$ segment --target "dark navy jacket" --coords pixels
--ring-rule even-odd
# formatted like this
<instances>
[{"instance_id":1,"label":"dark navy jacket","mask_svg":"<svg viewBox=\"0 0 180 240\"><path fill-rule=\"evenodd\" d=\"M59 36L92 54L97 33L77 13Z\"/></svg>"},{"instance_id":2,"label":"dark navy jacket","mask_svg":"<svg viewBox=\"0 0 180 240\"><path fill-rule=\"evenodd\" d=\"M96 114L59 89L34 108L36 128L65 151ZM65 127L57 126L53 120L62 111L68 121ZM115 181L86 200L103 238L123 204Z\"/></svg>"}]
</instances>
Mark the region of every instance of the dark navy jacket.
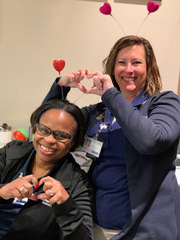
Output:
<instances>
[{"instance_id":1,"label":"dark navy jacket","mask_svg":"<svg viewBox=\"0 0 180 240\"><path fill-rule=\"evenodd\" d=\"M81 170L79 166L75 161L71 154L68 153L62 160L62 165L56 169L56 171L52 172L50 176L60 181L70 195L70 197L63 204L53 204L52 207L40 200L34 201L29 200L22 208L17 215L8 232L2 239L5 240L11 240L15 239L20 240L26 239L27 240L72 240L80 240L78 239L88 240L92 239L92 227L93 223L92 218L91 204L92 198L92 187L88 180L87 176L84 171ZM33 145L34 144L16 140L9 143L0 150L0 187L12 180L26 162L33 149ZM12 203L13 199L7 200L0 198L0 209L6 205ZM42 185L37 189L37 193L43 192Z\"/></svg>"},{"instance_id":2,"label":"dark navy jacket","mask_svg":"<svg viewBox=\"0 0 180 240\"><path fill-rule=\"evenodd\" d=\"M177 150L177 145L180 134L180 98L170 91L160 93L153 96L147 100L143 107L138 111L132 106L116 88L111 88L102 95L102 102L88 107L82 108L82 111L86 117L88 122L88 129L91 129L93 125L97 122L96 118L101 112L104 105L110 110L122 128L126 138L126 157L127 171L131 208L132 216L126 224L120 234L116 235L111 239L116 240L122 239L127 240L180 240L180 192L175 175L175 161ZM49 100L53 98L60 97L60 88L54 83L49 93L45 99L45 101ZM65 97L71 88L63 88Z\"/></svg>"}]
</instances>

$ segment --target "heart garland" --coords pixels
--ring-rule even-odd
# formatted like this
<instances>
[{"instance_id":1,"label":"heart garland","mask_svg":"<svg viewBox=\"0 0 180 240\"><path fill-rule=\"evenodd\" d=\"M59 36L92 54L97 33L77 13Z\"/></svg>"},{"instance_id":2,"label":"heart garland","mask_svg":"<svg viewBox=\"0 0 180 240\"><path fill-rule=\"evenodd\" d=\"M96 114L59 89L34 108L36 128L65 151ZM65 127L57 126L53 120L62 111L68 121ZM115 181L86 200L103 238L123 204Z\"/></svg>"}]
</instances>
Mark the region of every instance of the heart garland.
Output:
<instances>
[{"instance_id":1,"label":"heart garland","mask_svg":"<svg viewBox=\"0 0 180 240\"><path fill-rule=\"evenodd\" d=\"M63 60L55 60L53 61L53 65L55 69L55 70L59 72L59 76L60 74L60 72L64 69L65 65L65 61Z\"/></svg>"}]
</instances>

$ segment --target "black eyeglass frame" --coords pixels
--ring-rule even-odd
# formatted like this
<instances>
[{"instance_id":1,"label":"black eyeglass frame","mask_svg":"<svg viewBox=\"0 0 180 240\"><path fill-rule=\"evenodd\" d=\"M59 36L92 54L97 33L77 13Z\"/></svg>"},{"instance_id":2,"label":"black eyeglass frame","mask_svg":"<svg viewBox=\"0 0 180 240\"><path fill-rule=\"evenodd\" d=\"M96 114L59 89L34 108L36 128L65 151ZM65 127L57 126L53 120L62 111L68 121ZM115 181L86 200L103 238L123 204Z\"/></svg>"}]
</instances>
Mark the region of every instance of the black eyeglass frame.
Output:
<instances>
[{"instance_id":1,"label":"black eyeglass frame","mask_svg":"<svg viewBox=\"0 0 180 240\"><path fill-rule=\"evenodd\" d=\"M39 122L35 124L35 127L38 134L45 137L50 136L52 133L53 135L53 137L59 142L66 142L71 139L78 134L74 134L72 135L62 131L54 131L49 128L46 126L42 124L39 123ZM48 134L42 134L42 133L39 129L38 127L40 126L44 126L42 127L49 131L46 133ZM63 132L63 135L67 136L67 138L61 139L61 140L56 137L59 137L55 134L59 133L62 134Z\"/></svg>"}]
</instances>

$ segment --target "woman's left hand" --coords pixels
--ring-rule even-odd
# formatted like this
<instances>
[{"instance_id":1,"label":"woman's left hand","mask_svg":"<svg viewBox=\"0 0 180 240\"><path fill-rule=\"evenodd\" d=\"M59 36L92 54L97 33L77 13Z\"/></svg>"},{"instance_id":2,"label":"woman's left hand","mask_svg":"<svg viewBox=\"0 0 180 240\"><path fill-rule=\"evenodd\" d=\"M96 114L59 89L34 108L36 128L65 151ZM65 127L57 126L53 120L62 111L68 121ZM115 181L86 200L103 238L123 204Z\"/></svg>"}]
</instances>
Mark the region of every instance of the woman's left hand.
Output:
<instances>
[{"instance_id":1,"label":"woman's left hand","mask_svg":"<svg viewBox=\"0 0 180 240\"><path fill-rule=\"evenodd\" d=\"M85 92L87 93L85 94L94 94L102 96L108 89L114 87L113 83L110 76L107 74L101 74L101 73L97 71L95 72L89 73L87 76L87 78L93 78L93 86Z\"/></svg>"},{"instance_id":2,"label":"woman's left hand","mask_svg":"<svg viewBox=\"0 0 180 240\"><path fill-rule=\"evenodd\" d=\"M37 195L37 199L48 199L51 205L55 204L53 203L61 204L66 201L69 197L69 195L68 193L60 182L51 177L47 176L49 177L42 178L39 183L39 185L40 185L44 184L43 189L44 191L45 192Z\"/></svg>"}]
</instances>

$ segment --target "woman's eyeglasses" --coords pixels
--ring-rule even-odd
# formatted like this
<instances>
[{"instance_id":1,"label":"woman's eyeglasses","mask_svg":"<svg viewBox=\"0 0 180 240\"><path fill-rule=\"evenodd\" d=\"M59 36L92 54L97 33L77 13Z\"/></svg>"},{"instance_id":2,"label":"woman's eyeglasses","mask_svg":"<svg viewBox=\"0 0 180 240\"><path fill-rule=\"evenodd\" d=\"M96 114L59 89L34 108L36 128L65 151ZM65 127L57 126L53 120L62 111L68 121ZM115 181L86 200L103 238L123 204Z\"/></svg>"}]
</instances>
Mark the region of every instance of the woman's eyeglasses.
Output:
<instances>
[{"instance_id":1,"label":"woman's eyeglasses","mask_svg":"<svg viewBox=\"0 0 180 240\"><path fill-rule=\"evenodd\" d=\"M65 132L61 131L53 131L49 128L45 126L42 124L36 123L36 125L35 125L37 133L42 136L46 137L52 134L53 134L53 136L57 141L62 142L66 142L72 138L72 137L76 135L77 134L71 135Z\"/></svg>"}]
</instances>

